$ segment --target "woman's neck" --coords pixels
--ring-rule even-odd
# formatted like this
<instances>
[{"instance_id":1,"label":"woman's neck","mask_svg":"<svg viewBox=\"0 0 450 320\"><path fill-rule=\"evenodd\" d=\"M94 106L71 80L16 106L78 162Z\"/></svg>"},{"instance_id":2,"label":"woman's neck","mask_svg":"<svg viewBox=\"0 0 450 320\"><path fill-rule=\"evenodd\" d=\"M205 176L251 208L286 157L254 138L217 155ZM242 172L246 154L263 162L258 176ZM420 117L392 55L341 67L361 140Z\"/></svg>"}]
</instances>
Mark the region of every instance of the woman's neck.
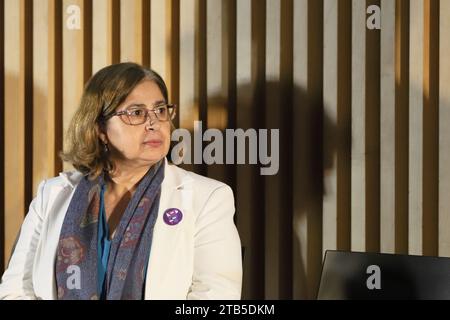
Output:
<instances>
[{"instance_id":1,"label":"woman's neck","mask_svg":"<svg viewBox=\"0 0 450 320\"><path fill-rule=\"evenodd\" d=\"M107 182L107 190L110 195L115 195L119 197L123 196L125 193L129 193L133 194L142 178L143 178L149 167L131 167L121 165L123 166L116 166L115 170L108 175Z\"/></svg>"}]
</instances>

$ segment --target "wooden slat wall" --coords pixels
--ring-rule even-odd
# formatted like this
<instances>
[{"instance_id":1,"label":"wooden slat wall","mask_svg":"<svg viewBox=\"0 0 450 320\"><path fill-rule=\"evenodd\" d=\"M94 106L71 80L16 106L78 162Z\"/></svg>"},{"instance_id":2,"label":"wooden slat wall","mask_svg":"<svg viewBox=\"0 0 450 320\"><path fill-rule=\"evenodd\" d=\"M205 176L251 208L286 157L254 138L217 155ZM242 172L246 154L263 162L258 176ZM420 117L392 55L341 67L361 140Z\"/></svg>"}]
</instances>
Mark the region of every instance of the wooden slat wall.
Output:
<instances>
[{"instance_id":1,"label":"wooden slat wall","mask_svg":"<svg viewBox=\"0 0 450 320\"><path fill-rule=\"evenodd\" d=\"M4 270L22 221L41 180L72 168L61 162L57 155L62 148L64 133L77 106L85 83L91 75L104 66L121 61L135 61L154 68L167 80L171 101L180 105L176 125L194 132L194 120L201 120L204 128L280 129L280 168L276 176L261 176L258 165L182 165L187 168L230 184L235 191L237 224L242 240L244 263L243 298L302 299L316 297L323 255L329 249L450 256L450 207L448 194L450 190L450 128L450 97L448 88L450 84L450 0L78 0L0 0L0 138L0 186L0 271ZM369 30L366 25L370 5L381 6L381 30ZM81 27L77 30L68 30L68 8L72 4L80 9Z\"/></svg>"}]
</instances>

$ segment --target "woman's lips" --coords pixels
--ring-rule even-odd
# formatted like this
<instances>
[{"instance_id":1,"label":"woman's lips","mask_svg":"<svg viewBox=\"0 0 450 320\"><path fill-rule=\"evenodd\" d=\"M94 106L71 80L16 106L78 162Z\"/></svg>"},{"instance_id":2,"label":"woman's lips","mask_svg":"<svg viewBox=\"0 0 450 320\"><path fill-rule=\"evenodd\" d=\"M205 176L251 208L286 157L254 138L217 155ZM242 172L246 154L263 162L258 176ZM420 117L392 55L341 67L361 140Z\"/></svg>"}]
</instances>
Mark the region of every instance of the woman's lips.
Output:
<instances>
[{"instance_id":1,"label":"woman's lips","mask_svg":"<svg viewBox=\"0 0 450 320\"><path fill-rule=\"evenodd\" d=\"M158 147L162 145L162 140L153 139L151 140L145 141L144 144L148 146L154 147Z\"/></svg>"}]
</instances>

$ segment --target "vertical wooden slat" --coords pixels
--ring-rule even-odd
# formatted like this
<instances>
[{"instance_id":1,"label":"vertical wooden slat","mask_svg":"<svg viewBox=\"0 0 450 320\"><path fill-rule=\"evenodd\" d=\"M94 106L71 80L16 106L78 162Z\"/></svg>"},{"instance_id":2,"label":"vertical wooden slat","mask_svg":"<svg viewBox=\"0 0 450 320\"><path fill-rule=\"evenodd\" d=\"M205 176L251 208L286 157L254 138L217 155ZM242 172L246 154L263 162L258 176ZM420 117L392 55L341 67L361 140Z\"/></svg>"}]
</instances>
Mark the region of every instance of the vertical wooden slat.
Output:
<instances>
[{"instance_id":1,"label":"vertical wooden slat","mask_svg":"<svg viewBox=\"0 0 450 320\"><path fill-rule=\"evenodd\" d=\"M198 97L199 115L199 120L202 121L202 129L208 126L207 90L207 13L207 0L199 0L196 12L196 40L195 38L196 57L195 72L197 81L195 89ZM203 164L202 153L206 144L202 140L202 143L195 143L194 152L193 156L195 165L194 165L193 170L197 173L203 175L207 175L207 169L205 164ZM198 134L202 134L201 130L199 130Z\"/></svg>"},{"instance_id":2,"label":"vertical wooden slat","mask_svg":"<svg viewBox=\"0 0 450 320\"><path fill-rule=\"evenodd\" d=\"M265 101L266 105L265 112L266 118L264 127L272 129L280 128L281 116L285 113L279 112L287 107L281 104L280 80L281 66L280 46L281 42L281 6L280 1L274 0L267 0L266 5L267 18L266 19L266 53L265 66L266 70L265 77L266 82L265 89ZM265 182L266 186L265 193L265 243L265 299L275 299L279 297L280 293L280 281L281 247L280 249L281 233L280 218L282 214L281 207L282 185L281 174L280 172L275 176L269 176L265 177ZM286 129L281 127L282 131Z\"/></svg>"},{"instance_id":3,"label":"vertical wooden slat","mask_svg":"<svg viewBox=\"0 0 450 320\"><path fill-rule=\"evenodd\" d=\"M409 101L410 105L409 122L409 181L409 253L421 255L423 251L423 147L423 80L424 74L423 65L424 57L423 53L424 37L424 4L423 0L411 0L410 3L410 66Z\"/></svg>"},{"instance_id":4,"label":"vertical wooden slat","mask_svg":"<svg viewBox=\"0 0 450 320\"><path fill-rule=\"evenodd\" d=\"M351 186L352 190L351 227L352 236L351 243L351 249L355 251L364 251L366 240L366 192L365 194L367 180L366 173L366 143L365 145L366 137L365 123L366 115L365 110L366 100L365 96L366 88L365 86L366 80L366 10L365 1L353 0L352 5L352 109L352 175Z\"/></svg>"},{"instance_id":5,"label":"vertical wooden slat","mask_svg":"<svg viewBox=\"0 0 450 320\"><path fill-rule=\"evenodd\" d=\"M260 128L264 126L264 113L260 111L261 107L265 105L265 99L264 95L265 87L264 75L265 77L266 43L266 0L252 0L251 8L252 60L252 83L254 83L254 92L251 108L249 111L250 121L246 123L242 121L242 128L246 129L253 128ZM265 181L257 165L244 165L242 170L247 170L248 177L250 178L245 184L248 189L247 193L252 202L251 217L251 221L257 221L265 211L265 203L259 200L265 189ZM263 246L256 247L256 243L261 243L265 241L264 233L265 227L265 218L259 220L257 224L253 224L252 229L252 233L253 237L251 246L254 254L253 256L255 265L264 264L264 258L265 250ZM260 281L264 281L264 276L265 268L260 270ZM255 296L260 297L264 296L264 290L263 290ZM246 151L247 155L251 150L249 146ZM250 163L247 159L247 164Z\"/></svg>"},{"instance_id":6,"label":"vertical wooden slat","mask_svg":"<svg viewBox=\"0 0 450 320\"><path fill-rule=\"evenodd\" d=\"M108 22L107 30L108 44L108 63L118 63L120 60L120 15L120 0L109 0L108 5L108 10L107 14Z\"/></svg>"},{"instance_id":7,"label":"vertical wooden slat","mask_svg":"<svg viewBox=\"0 0 450 320\"><path fill-rule=\"evenodd\" d=\"M223 55L225 62L226 71L224 73L224 78L226 78L227 84L227 107L229 127L234 129L236 121L236 65L237 61L236 52L236 30L237 26L236 19L236 0L222 1L223 9L225 15L223 21L223 29L225 30L223 40L223 48L224 50Z\"/></svg>"},{"instance_id":8,"label":"vertical wooden slat","mask_svg":"<svg viewBox=\"0 0 450 320\"><path fill-rule=\"evenodd\" d=\"M5 16L5 48L9 48L5 52L5 106L8 106L5 111L5 134L5 156L5 179L8 183L3 191L5 198L5 262L8 259L18 231L31 199L31 179L24 179L31 176L32 126L31 120L33 115L32 94L32 40L31 25L33 21L32 16L32 1L21 0L23 1L5 1L5 12L9 12Z\"/></svg>"},{"instance_id":9,"label":"vertical wooden slat","mask_svg":"<svg viewBox=\"0 0 450 320\"><path fill-rule=\"evenodd\" d=\"M63 128L65 132L73 115L79 104L84 86L91 75L92 65L92 61L91 56L92 52L92 31L90 22L92 11L91 7L92 3L89 1L78 0L74 1L63 0L63 7L63 71L63 103L64 107L63 112ZM81 25L80 29L68 29L67 22L70 16L67 10L70 5L75 5L80 9L81 19ZM64 162L64 170L70 170L71 166Z\"/></svg>"},{"instance_id":10,"label":"vertical wooden slat","mask_svg":"<svg viewBox=\"0 0 450 320\"><path fill-rule=\"evenodd\" d=\"M169 96L170 101L177 104L179 101L180 68L180 59L179 55L180 49L180 0L171 0L169 3L168 13L169 11L170 17L167 27L168 36L168 42L170 46L170 58L167 62L170 76L168 80L170 89Z\"/></svg>"},{"instance_id":11,"label":"vertical wooden slat","mask_svg":"<svg viewBox=\"0 0 450 320\"><path fill-rule=\"evenodd\" d=\"M324 114L333 125L336 125L338 121L338 58L338 2L333 0L324 0L324 57L323 61L324 75L323 87L324 97ZM331 168L324 168L324 187L323 210L323 244L322 253L324 254L326 250L333 250L337 249L337 223L338 219L337 214L337 155L329 148L324 148L324 158L331 158ZM324 125L324 137L329 138L328 143L333 137L332 127Z\"/></svg>"},{"instance_id":12,"label":"vertical wooden slat","mask_svg":"<svg viewBox=\"0 0 450 320\"><path fill-rule=\"evenodd\" d=\"M138 16L136 19L140 22L138 26L137 38L140 57L140 60L143 65L150 68L150 17L151 13L150 10L151 6L150 4L150 0L140 0L137 7L138 11ZM177 42L178 39L172 39L172 41Z\"/></svg>"},{"instance_id":13,"label":"vertical wooden slat","mask_svg":"<svg viewBox=\"0 0 450 320\"><path fill-rule=\"evenodd\" d=\"M195 92L195 22L196 0L188 0L180 2L180 86L180 96L179 117L180 127L190 130L193 130L194 122L199 116L198 105L196 105L197 98ZM152 54L152 64L155 58Z\"/></svg>"},{"instance_id":14,"label":"vertical wooden slat","mask_svg":"<svg viewBox=\"0 0 450 320\"><path fill-rule=\"evenodd\" d=\"M448 36L450 33L450 1L440 1L439 33L440 37L439 44L439 114L439 204L439 214L438 218L439 224L439 248L438 255L450 257L450 228L450 196L450 166L448 165L450 162L450 125L450 92L449 88L450 80L450 37Z\"/></svg>"},{"instance_id":15,"label":"vertical wooden slat","mask_svg":"<svg viewBox=\"0 0 450 320\"><path fill-rule=\"evenodd\" d=\"M350 250L351 246L351 141L351 97L352 75L351 77L352 53L351 33L352 27L352 4L351 0L342 0L338 2L338 45L337 52L338 56L337 111L337 127L333 128L334 124L324 114L324 128L331 127L331 132L335 138L329 136L325 136L323 141L325 150L329 149L328 154L336 152L337 156L337 219L336 223L337 233L337 248L340 250ZM329 170L332 165L331 156L324 156L324 170Z\"/></svg>"},{"instance_id":16,"label":"vertical wooden slat","mask_svg":"<svg viewBox=\"0 0 450 320\"><path fill-rule=\"evenodd\" d=\"M380 251L386 253L395 253L395 172L396 168L395 163L395 61L395 1L387 0L382 0L381 5L381 18L382 24L380 40L381 48L381 93L380 116L380 212Z\"/></svg>"},{"instance_id":17,"label":"vertical wooden slat","mask_svg":"<svg viewBox=\"0 0 450 320\"><path fill-rule=\"evenodd\" d=\"M63 127L64 135L68 127L71 119L77 107L78 101L77 101L81 96L83 77L82 53L80 56L80 50L78 38L82 38L82 34L80 30L73 30L68 28L67 24L69 17L67 10L69 5L76 5L79 9L82 1L80 0L76 2L65 0L63 3L62 9L63 13L62 17L63 21L62 25L63 31L63 49L62 53L63 73L63 102ZM63 162L63 171L69 170L73 167L66 162Z\"/></svg>"},{"instance_id":18,"label":"vertical wooden slat","mask_svg":"<svg viewBox=\"0 0 450 320\"><path fill-rule=\"evenodd\" d=\"M108 25L109 19L108 14L110 11L111 0L98 0L93 2L93 48L92 55L93 63L92 67L93 69L93 73L95 73L102 68L110 64L109 57L111 56L109 51L110 51L109 43L110 39L108 36Z\"/></svg>"},{"instance_id":19,"label":"vertical wooden slat","mask_svg":"<svg viewBox=\"0 0 450 320\"><path fill-rule=\"evenodd\" d=\"M438 217L439 191L438 187L439 173L439 156L438 152L439 144L439 38L439 0L424 0L424 76L423 88L424 92L423 101L423 187L423 254L434 256L438 254L438 240L439 236L438 229Z\"/></svg>"},{"instance_id":20,"label":"vertical wooden slat","mask_svg":"<svg viewBox=\"0 0 450 320\"><path fill-rule=\"evenodd\" d=\"M237 63L236 67L237 79L237 124L239 128L245 114L244 110L250 109L251 99L251 90L242 90L241 87L251 83L251 0L244 0L242 1L237 1L236 6L237 31L236 46ZM237 167L236 211L238 218L238 227L241 237L241 241L244 251L243 268L244 276L243 281L242 298L253 297L262 291L262 284L258 273L253 272L252 267L254 266L251 248L251 229L252 223L250 213L251 207L251 203L242 201L245 196L239 192L244 177L241 169Z\"/></svg>"},{"instance_id":21,"label":"vertical wooden slat","mask_svg":"<svg viewBox=\"0 0 450 320\"><path fill-rule=\"evenodd\" d=\"M224 96L225 100L223 105L226 110L227 115L226 126L228 128L236 128L236 63L236 0L222 0L222 8L223 12L222 25L222 56L223 60L222 67L222 74L224 90ZM225 182L231 186L233 190L236 190L236 171L233 165L226 165L224 172L225 176L222 177ZM235 215L235 221L239 218Z\"/></svg>"},{"instance_id":22,"label":"vertical wooden slat","mask_svg":"<svg viewBox=\"0 0 450 320\"><path fill-rule=\"evenodd\" d=\"M307 82L307 102L306 106L309 132L308 136L309 142L308 156L310 160L309 179L310 186L313 190L308 201L307 210L308 228L307 226L308 242L308 251L307 255L308 267L307 271L308 281L308 299L315 299L320 279L320 273L322 262L322 217L323 213L322 209L323 195L323 150L322 146L323 140L323 21L323 2L311 0L309 0L308 7L308 59Z\"/></svg>"},{"instance_id":23,"label":"vertical wooden slat","mask_svg":"<svg viewBox=\"0 0 450 320\"><path fill-rule=\"evenodd\" d=\"M378 29L368 30L366 27L366 62L365 101L365 128L366 132L365 136L366 178L365 192L366 202L366 226L366 251L378 252L380 248L380 32ZM369 7L373 5L380 6L380 0L366 0L366 6Z\"/></svg>"},{"instance_id":24,"label":"vertical wooden slat","mask_svg":"<svg viewBox=\"0 0 450 320\"><path fill-rule=\"evenodd\" d=\"M4 43L5 39L4 34L4 22L0 24L0 132L3 134L0 134L0 190L4 190L5 186L5 134L4 136L5 128L5 115L6 111L5 104L4 88L5 84ZM5 216L5 196L4 191L0 191L0 273L3 272L5 265ZM4 9L5 5L4 0L0 0L0 16L2 21L5 21L5 13Z\"/></svg>"},{"instance_id":25,"label":"vertical wooden slat","mask_svg":"<svg viewBox=\"0 0 450 320\"><path fill-rule=\"evenodd\" d=\"M309 195L306 183L307 164L305 150L306 152L307 131L306 127L307 121L305 115L307 80L308 58L307 46L308 36L308 0L296 0L294 3L293 13L294 17L293 66L294 91L292 124L293 126L293 140L291 146L293 150L293 158L296 159L295 163L292 167L293 175L293 233L293 299L304 299L308 296L307 281L308 263L307 259L308 245L308 221L306 213L306 199Z\"/></svg>"},{"instance_id":26,"label":"vertical wooden slat","mask_svg":"<svg viewBox=\"0 0 450 320\"><path fill-rule=\"evenodd\" d=\"M33 175L33 192L32 190L33 197L36 195L38 186L40 181L50 176L48 165L49 164L48 153L48 128L47 124L48 116L48 97L49 71L48 58L49 42L48 35L49 5L48 1L38 1L34 0L33 21L33 37L34 41L33 46L33 104L34 111L33 124L33 161L32 165Z\"/></svg>"},{"instance_id":27,"label":"vertical wooden slat","mask_svg":"<svg viewBox=\"0 0 450 320\"><path fill-rule=\"evenodd\" d=\"M207 124L208 128L223 130L227 127L227 123L228 117L225 105L225 101L227 92L227 84L225 81L225 71L223 67L223 28L223 22L224 16L222 10L222 0L211 0L207 2L206 13L206 80L207 102ZM208 165L207 170L209 177L224 181L225 171L223 165Z\"/></svg>"},{"instance_id":28,"label":"vertical wooden slat","mask_svg":"<svg viewBox=\"0 0 450 320\"><path fill-rule=\"evenodd\" d=\"M292 299L293 295L293 242L292 244L293 230L292 226L293 218L293 183L292 168L295 162L293 158L293 151L291 147L293 143L293 128L292 117L294 105L293 104L293 95L295 88L293 81L293 16L294 0L281 0L280 13L282 18L280 22L280 30L281 34L280 41L280 109L279 107L280 116L279 129L280 127L279 148L279 171L278 171L280 183L278 208L279 214L279 231L280 237L279 244L280 274L279 294L277 299ZM275 154L276 150L272 147L271 154Z\"/></svg>"},{"instance_id":29,"label":"vertical wooden slat","mask_svg":"<svg viewBox=\"0 0 450 320\"><path fill-rule=\"evenodd\" d=\"M408 159L409 151L409 54L409 23L410 9L409 0L396 0L395 21L395 68L396 80L395 103L395 253L408 254L408 230L409 226L408 219L409 193L409 163Z\"/></svg>"},{"instance_id":30,"label":"vertical wooden slat","mask_svg":"<svg viewBox=\"0 0 450 320\"><path fill-rule=\"evenodd\" d=\"M142 22L139 10L139 4L142 0L121 0L120 5L120 37L121 41L120 44L120 58L122 62L135 62L141 64L142 62L142 45L140 37L141 30L139 27Z\"/></svg>"},{"instance_id":31,"label":"vertical wooden slat","mask_svg":"<svg viewBox=\"0 0 450 320\"><path fill-rule=\"evenodd\" d=\"M82 23L83 23L82 30L82 43L81 45L83 49L83 89L85 83L89 80L92 74L92 51L93 47L92 40L93 42L92 27L92 0L84 0L82 4L83 5L82 10L83 14Z\"/></svg>"},{"instance_id":32,"label":"vertical wooden slat","mask_svg":"<svg viewBox=\"0 0 450 320\"><path fill-rule=\"evenodd\" d=\"M186 159L183 168L192 171L199 172L203 172L204 166L197 163L202 161L201 152L202 143L195 142L196 138L194 134L195 121L202 121L202 125L203 131L205 126L206 98L204 94L206 86L205 80L206 74L206 63L205 59L206 45L206 34L201 32L206 26L206 1L196 0L179 3L180 24L181 28L179 35L180 40L178 65L179 71L179 83L180 115L179 119L181 128L188 130L191 134L191 141L185 145L189 151L186 155ZM197 149L200 149L200 155L197 154ZM202 134L201 131L196 134Z\"/></svg>"},{"instance_id":33,"label":"vertical wooden slat","mask_svg":"<svg viewBox=\"0 0 450 320\"><path fill-rule=\"evenodd\" d=\"M33 196L32 192L33 188L33 180L26 178L33 176L33 120L34 116L33 95L33 57L34 53L33 48L33 0L21 0L21 28L22 28L20 37L21 45L20 59L21 59L20 89L22 93L19 103L23 103L24 107L24 153L24 166L25 204L25 209L27 210Z\"/></svg>"},{"instance_id":34,"label":"vertical wooden slat","mask_svg":"<svg viewBox=\"0 0 450 320\"><path fill-rule=\"evenodd\" d=\"M178 111L179 117L179 127L193 132L194 126L194 121L199 119L198 97L195 90L196 86L196 81L195 66L196 62L195 55L195 27L196 7L198 4L198 0L189 0L180 2L180 59L179 64L180 68L179 103L179 107ZM188 170L192 170L193 156L193 143L191 140L191 145L185 144L191 151L190 155L185 154L189 159L189 163L186 158L183 167ZM152 63L154 61L152 55Z\"/></svg>"},{"instance_id":35,"label":"vertical wooden slat","mask_svg":"<svg viewBox=\"0 0 450 320\"><path fill-rule=\"evenodd\" d=\"M57 176L62 170L63 163L58 154L62 150L63 142L63 123L62 118L63 110L62 99L63 95L62 78L63 71L62 58L62 45L63 21L62 3L58 0L50 0L48 3L48 81L47 120L47 141L48 177Z\"/></svg>"},{"instance_id":36,"label":"vertical wooden slat","mask_svg":"<svg viewBox=\"0 0 450 320\"><path fill-rule=\"evenodd\" d=\"M151 42L150 46L151 50L151 68L158 72L167 82L168 71L166 67L166 57L169 56L167 41L168 41L166 33L167 19L168 13L166 12L167 8L165 0L151 0L151 15L150 19L151 29Z\"/></svg>"}]
</instances>

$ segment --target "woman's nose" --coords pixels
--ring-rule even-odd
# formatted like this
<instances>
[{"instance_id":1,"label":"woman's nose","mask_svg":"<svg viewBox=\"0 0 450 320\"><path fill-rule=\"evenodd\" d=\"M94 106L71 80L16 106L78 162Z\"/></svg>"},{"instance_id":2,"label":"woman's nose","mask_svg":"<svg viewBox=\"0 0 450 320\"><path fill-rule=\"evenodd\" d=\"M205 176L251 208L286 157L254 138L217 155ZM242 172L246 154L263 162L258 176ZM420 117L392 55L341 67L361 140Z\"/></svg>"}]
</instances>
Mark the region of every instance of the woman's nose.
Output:
<instances>
[{"instance_id":1,"label":"woman's nose","mask_svg":"<svg viewBox=\"0 0 450 320\"><path fill-rule=\"evenodd\" d=\"M160 122L154 112L150 111L148 113L146 124L146 126L145 126L147 130L158 130L160 126Z\"/></svg>"}]
</instances>

